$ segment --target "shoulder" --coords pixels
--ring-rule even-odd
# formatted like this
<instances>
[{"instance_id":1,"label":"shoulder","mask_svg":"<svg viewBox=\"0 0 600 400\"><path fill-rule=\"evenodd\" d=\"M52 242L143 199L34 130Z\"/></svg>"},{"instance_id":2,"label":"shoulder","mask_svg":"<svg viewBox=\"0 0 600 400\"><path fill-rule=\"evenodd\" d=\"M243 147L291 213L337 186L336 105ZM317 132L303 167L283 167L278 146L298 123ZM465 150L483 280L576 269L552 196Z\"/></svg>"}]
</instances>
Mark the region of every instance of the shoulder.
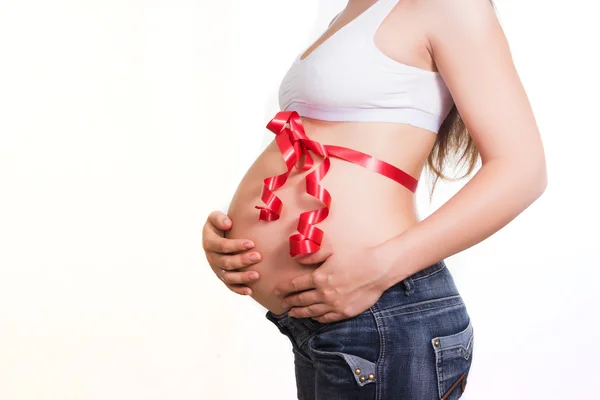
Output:
<instances>
[{"instance_id":1,"label":"shoulder","mask_svg":"<svg viewBox=\"0 0 600 400\"><path fill-rule=\"evenodd\" d=\"M426 23L426 29L428 38L433 42L438 41L444 38L457 38L469 36L473 39L483 38L484 39L489 35L498 35L501 31L500 24L492 1L488 0L417 0L419 3L419 11Z\"/></svg>"},{"instance_id":2,"label":"shoulder","mask_svg":"<svg viewBox=\"0 0 600 400\"><path fill-rule=\"evenodd\" d=\"M490 0L418 0L419 4L419 11L423 21L427 45L436 65L448 79L455 78L457 74L465 75L470 71L492 67L491 71L502 72L500 66L506 73L513 68L512 59L508 42L498 18L494 5Z\"/></svg>"}]
</instances>

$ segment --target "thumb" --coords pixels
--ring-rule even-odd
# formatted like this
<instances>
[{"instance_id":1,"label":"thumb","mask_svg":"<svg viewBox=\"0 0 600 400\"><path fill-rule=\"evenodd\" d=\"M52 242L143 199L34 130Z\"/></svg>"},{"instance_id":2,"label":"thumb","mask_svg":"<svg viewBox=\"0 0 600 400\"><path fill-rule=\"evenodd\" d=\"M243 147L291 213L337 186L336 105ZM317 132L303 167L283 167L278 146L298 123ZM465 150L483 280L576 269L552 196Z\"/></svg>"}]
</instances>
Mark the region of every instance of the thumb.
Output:
<instances>
[{"instance_id":1,"label":"thumb","mask_svg":"<svg viewBox=\"0 0 600 400\"><path fill-rule=\"evenodd\" d=\"M221 231L225 231L231 229L232 222L226 214L218 210L214 210L216 211L211 212L208 218L208 222L213 226Z\"/></svg>"}]
</instances>

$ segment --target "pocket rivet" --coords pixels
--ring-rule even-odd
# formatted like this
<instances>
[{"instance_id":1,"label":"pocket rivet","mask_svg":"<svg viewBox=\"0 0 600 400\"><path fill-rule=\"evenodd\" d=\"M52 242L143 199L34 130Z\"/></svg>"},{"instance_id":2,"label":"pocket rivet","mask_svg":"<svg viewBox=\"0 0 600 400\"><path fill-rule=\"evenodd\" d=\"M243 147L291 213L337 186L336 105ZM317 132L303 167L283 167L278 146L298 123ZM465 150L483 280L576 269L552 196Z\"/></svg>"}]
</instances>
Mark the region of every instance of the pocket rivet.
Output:
<instances>
[{"instance_id":1,"label":"pocket rivet","mask_svg":"<svg viewBox=\"0 0 600 400\"><path fill-rule=\"evenodd\" d=\"M370 380L374 380L375 377L374 374L369 374L368 379Z\"/></svg>"},{"instance_id":2,"label":"pocket rivet","mask_svg":"<svg viewBox=\"0 0 600 400\"><path fill-rule=\"evenodd\" d=\"M366 379L364 375L361 375L359 379L360 379L361 382L364 382Z\"/></svg>"},{"instance_id":3,"label":"pocket rivet","mask_svg":"<svg viewBox=\"0 0 600 400\"><path fill-rule=\"evenodd\" d=\"M355 372L356 375L360 375L361 371L360 369L356 369Z\"/></svg>"},{"instance_id":4,"label":"pocket rivet","mask_svg":"<svg viewBox=\"0 0 600 400\"><path fill-rule=\"evenodd\" d=\"M433 343L435 347L439 347L440 344L439 339L435 339Z\"/></svg>"}]
</instances>

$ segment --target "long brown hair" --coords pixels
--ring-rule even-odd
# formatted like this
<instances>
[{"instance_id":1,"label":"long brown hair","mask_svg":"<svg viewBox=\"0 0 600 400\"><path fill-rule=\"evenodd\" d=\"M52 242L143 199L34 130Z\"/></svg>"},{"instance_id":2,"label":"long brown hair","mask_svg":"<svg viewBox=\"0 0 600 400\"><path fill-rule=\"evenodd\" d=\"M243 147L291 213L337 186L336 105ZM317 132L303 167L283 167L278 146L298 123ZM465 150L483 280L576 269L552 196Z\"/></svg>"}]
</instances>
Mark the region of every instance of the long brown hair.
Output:
<instances>
[{"instance_id":1,"label":"long brown hair","mask_svg":"<svg viewBox=\"0 0 600 400\"><path fill-rule=\"evenodd\" d=\"M431 186L429 196L431 201L436 184L440 178L445 181L458 181L470 175L476 167L480 158L479 152L455 105L454 105L439 129L435 143L427 159L427 170L433 177L433 181ZM466 172L461 176L450 177L443 173L447 166L457 166L462 165L462 170L466 165ZM489 1L497 15L497 10L493 1Z\"/></svg>"},{"instance_id":2,"label":"long brown hair","mask_svg":"<svg viewBox=\"0 0 600 400\"><path fill-rule=\"evenodd\" d=\"M454 105L439 129L436 140L430 153L427 159L427 169L433 179L429 194L431 199L438 180L441 179L445 181L458 181L470 175L476 167L480 154L455 105ZM468 170L461 176L453 177L444 174L444 170L449 166L456 166L460 164Z\"/></svg>"}]
</instances>

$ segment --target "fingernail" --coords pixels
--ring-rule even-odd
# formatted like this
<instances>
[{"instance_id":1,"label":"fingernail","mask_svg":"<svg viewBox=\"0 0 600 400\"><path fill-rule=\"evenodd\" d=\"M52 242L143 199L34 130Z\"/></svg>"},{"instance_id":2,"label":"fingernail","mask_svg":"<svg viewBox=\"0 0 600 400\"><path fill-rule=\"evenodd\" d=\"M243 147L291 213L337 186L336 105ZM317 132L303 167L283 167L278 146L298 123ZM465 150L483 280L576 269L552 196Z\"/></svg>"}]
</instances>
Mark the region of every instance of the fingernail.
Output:
<instances>
[{"instance_id":1,"label":"fingernail","mask_svg":"<svg viewBox=\"0 0 600 400\"><path fill-rule=\"evenodd\" d=\"M227 224L231 223L231 220L227 218L226 217L223 221L224 226L225 225L229 225Z\"/></svg>"},{"instance_id":2,"label":"fingernail","mask_svg":"<svg viewBox=\"0 0 600 400\"><path fill-rule=\"evenodd\" d=\"M258 278L258 276L259 278L258 273L254 272L249 274L250 279L254 279L253 280Z\"/></svg>"},{"instance_id":3,"label":"fingernail","mask_svg":"<svg viewBox=\"0 0 600 400\"><path fill-rule=\"evenodd\" d=\"M253 243L251 241L247 241L244 243L244 247L247 249L249 249L253 247Z\"/></svg>"},{"instance_id":4,"label":"fingernail","mask_svg":"<svg viewBox=\"0 0 600 400\"><path fill-rule=\"evenodd\" d=\"M244 295L249 295L252 293L250 291L246 291L245 290Z\"/></svg>"},{"instance_id":5,"label":"fingernail","mask_svg":"<svg viewBox=\"0 0 600 400\"><path fill-rule=\"evenodd\" d=\"M261 258L260 257L258 253L254 253L249 256L251 257L249 257L251 261L257 261Z\"/></svg>"}]
</instances>

